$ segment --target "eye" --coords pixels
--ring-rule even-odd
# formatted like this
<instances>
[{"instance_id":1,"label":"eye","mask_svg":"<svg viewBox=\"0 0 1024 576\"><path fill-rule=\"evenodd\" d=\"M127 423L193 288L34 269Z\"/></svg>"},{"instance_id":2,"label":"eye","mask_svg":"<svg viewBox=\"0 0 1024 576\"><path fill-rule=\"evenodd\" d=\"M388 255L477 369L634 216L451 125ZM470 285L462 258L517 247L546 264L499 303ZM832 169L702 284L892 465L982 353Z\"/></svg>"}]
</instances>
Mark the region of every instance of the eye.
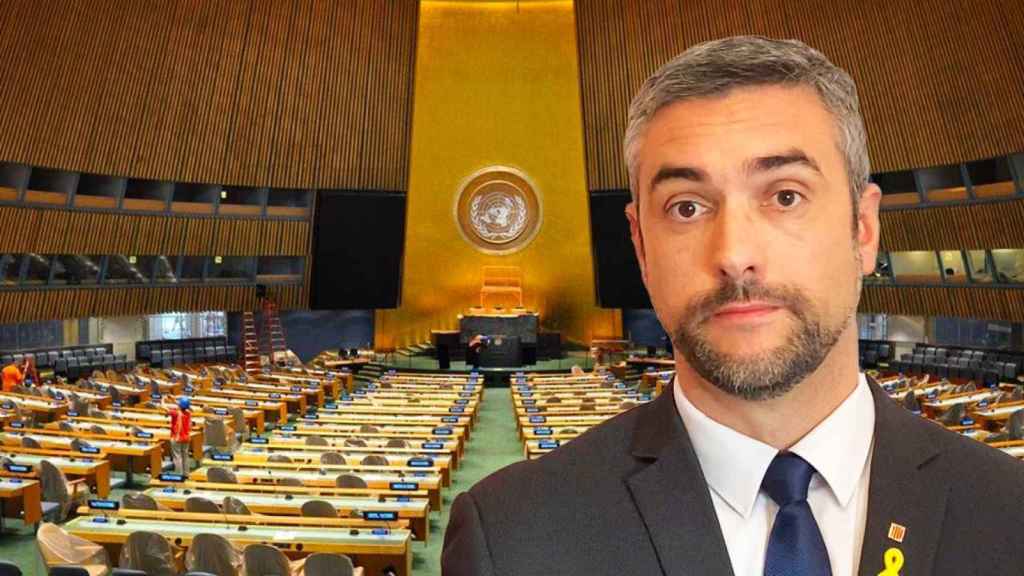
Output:
<instances>
[{"instance_id":1,"label":"eye","mask_svg":"<svg viewBox=\"0 0 1024 576\"><path fill-rule=\"evenodd\" d=\"M707 213L709 208L695 201L689 200L684 200L671 205L669 209L670 214L680 220L685 221L690 221Z\"/></svg>"},{"instance_id":2,"label":"eye","mask_svg":"<svg viewBox=\"0 0 1024 576\"><path fill-rule=\"evenodd\" d=\"M788 189L784 189L773 194L772 198L775 205L784 209L790 209L800 204L804 199L803 195L794 190Z\"/></svg>"}]
</instances>

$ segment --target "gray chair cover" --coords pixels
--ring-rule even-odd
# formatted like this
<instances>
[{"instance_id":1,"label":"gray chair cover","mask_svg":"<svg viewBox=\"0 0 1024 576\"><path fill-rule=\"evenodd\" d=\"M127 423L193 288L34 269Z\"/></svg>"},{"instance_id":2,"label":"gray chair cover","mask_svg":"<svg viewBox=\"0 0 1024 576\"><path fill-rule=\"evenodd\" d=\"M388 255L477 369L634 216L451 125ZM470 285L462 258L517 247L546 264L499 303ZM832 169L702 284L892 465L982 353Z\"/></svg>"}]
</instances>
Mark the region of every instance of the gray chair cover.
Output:
<instances>
[{"instance_id":1,"label":"gray chair cover","mask_svg":"<svg viewBox=\"0 0 1024 576\"><path fill-rule=\"evenodd\" d=\"M304 564L303 571L303 576L352 576L354 573L354 566L350 559L346 555L327 553L314 553L307 557Z\"/></svg>"},{"instance_id":2,"label":"gray chair cover","mask_svg":"<svg viewBox=\"0 0 1024 576\"><path fill-rule=\"evenodd\" d=\"M291 568L287 557L277 548L263 544L250 544L243 550L244 576L291 576Z\"/></svg>"},{"instance_id":3,"label":"gray chair cover","mask_svg":"<svg viewBox=\"0 0 1024 576\"><path fill-rule=\"evenodd\" d=\"M40 525L36 535L36 542L41 559L47 568L62 565L75 565L84 567L90 576L106 576L110 571L111 566L108 554L102 546L70 534L55 524L45 522Z\"/></svg>"},{"instance_id":4,"label":"gray chair cover","mask_svg":"<svg viewBox=\"0 0 1024 576\"><path fill-rule=\"evenodd\" d=\"M58 426L60 431L72 433L75 432L75 428L68 422L63 420L58 423Z\"/></svg>"},{"instance_id":5,"label":"gray chair cover","mask_svg":"<svg viewBox=\"0 0 1024 576\"><path fill-rule=\"evenodd\" d=\"M42 486L42 501L53 502L60 504L60 520L64 520L74 505L84 501L87 491L81 490L74 494L66 476L63 472L48 460L40 460L38 467L39 479Z\"/></svg>"},{"instance_id":6,"label":"gray chair cover","mask_svg":"<svg viewBox=\"0 0 1024 576\"><path fill-rule=\"evenodd\" d=\"M204 426L205 444L209 446L223 450L227 449L232 452L234 447L229 437L225 423L222 419L208 416L204 418Z\"/></svg>"},{"instance_id":7,"label":"gray chair cover","mask_svg":"<svg viewBox=\"0 0 1024 576\"><path fill-rule=\"evenodd\" d=\"M222 512L215 502L206 498L198 496L189 496L184 503L184 510L187 512L202 513L221 514Z\"/></svg>"},{"instance_id":8,"label":"gray chair cover","mask_svg":"<svg viewBox=\"0 0 1024 576\"><path fill-rule=\"evenodd\" d=\"M336 487L347 488L364 489L368 487L367 483L359 476L352 474L341 474L337 476L335 481Z\"/></svg>"},{"instance_id":9,"label":"gray chair cover","mask_svg":"<svg viewBox=\"0 0 1024 576\"><path fill-rule=\"evenodd\" d=\"M342 454L335 452L326 452L321 455L320 459L320 463L324 465L344 465L346 462L344 457Z\"/></svg>"},{"instance_id":10,"label":"gray chair cover","mask_svg":"<svg viewBox=\"0 0 1024 576\"><path fill-rule=\"evenodd\" d=\"M305 440L305 445L316 446L328 446L329 442L325 439L319 436L307 436Z\"/></svg>"},{"instance_id":11,"label":"gray chair cover","mask_svg":"<svg viewBox=\"0 0 1024 576\"><path fill-rule=\"evenodd\" d=\"M78 452L82 451L82 448L91 448L92 446L91 444L79 438L75 438L71 441L70 446L72 451Z\"/></svg>"},{"instance_id":12,"label":"gray chair cover","mask_svg":"<svg viewBox=\"0 0 1024 576\"><path fill-rule=\"evenodd\" d=\"M292 459L286 455L277 453L272 453L267 458L267 462L276 463L291 463Z\"/></svg>"},{"instance_id":13,"label":"gray chair cover","mask_svg":"<svg viewBox=\"0 0 1024 576\"><path fill-rule=\"evenodd\" d=\"M105 435L107 434L106 430L101 426L97 425L93 424L95 425L90 426L89 431L94 434Z\"/></svg>"},{"instance_id":14,"label":"gray chair cover","mask_svg":"<svg viewBox=\"0 0 1024 576\"><path fill-rule=\"evenodd\" d=\"M361 460L361 464L367 466L388 466L389 462L386 457L376 454L371 454L366 456Z\"/></svg>"},{"instance_id":15,"label":"gray chair cover","mask_svg":"<svg viewBox=\"0 0 1024 576\"><path fill-rule=\"evenodd\" d=\"M237 576L242 560L241 553L226 539L220 535L200 533L193 538L185 558L186 569L192 572L202 572L219 576Z\"/></svg>"},{"instance_id":16,"label":"gray chair cover","mask_svg":"<svg viewBox=\"0 0 1024 576\"><path fill-rule=\"evenodd\" d=\"M630 401L624 401L620 403L619 408L622 410L627 410L633 408L637 406L636 402Z\"/></svg>"},{"instance_id":17,"label":"gray chair cover","mask_svg":"<svg viewBox=\"0 0 1024 576\"><path fill-rule=\"evenodd\" d=\"M347 438L344 442L344 446L355 447L366 447L367 445L366 441L362 439L358 438Z\"/></svg>"},{"instance_id":18,"label":"gray chair cover","mask_svg":"<svg viewBox=\"0 0 1024 576\"><path fill-rule=\"evenodd\" d=\"M225 496L222 503L222 508L225 514L240 515L251 515L252 513L245 503L241 500L235 497L229 496Z\"/></svg>"},{"instance_id":19,"label":"gray chair cover","mask_svg":"<svg viewBox=\"0 0 1024 576\"><path fill-rule=\"evenodd\" d=\"M576 429L572 428L564 428L562 431L563 434L577 434L578 432Z\"/></svg>"},{"instance_id":20,"label":"gray chair cover","mask_svg":"<svg viewBox=\"0 0 1024 576\"><path fill-rule=\"evenodd\" d=\"M155 499L148 495L143 493L138 493L128 492L123 495L121 501L121 506L126 509L150 510L153 511L160 509Z\"/></svg>"},{"instance_id":21,"label":"gray chair cover","mask_svg":"<svg viewBox=\"0 0 1024 576\"><path fill-rule=\"evenodd\" d=\"M21 438L21 446L25 448L29 448L38 449L42 448L41 444L34 438L26 436Z\"/></svg>"},{"instance_id":22,"label":"gray chair cover","mask_svg":"<svg viewBox=\"0 0 1024 576\"><path fill-rule=\"evenodd\" d=\"M175 548L160 534L147 531L137 531L130 534L122 547L118 564L120 568L126 568L145 571L148 576L176 576L177 572L175 568Z\"/></svg>"},{"instance_id":23,"label":"gray chair cover","mask_svg":"<svg viewBox=\"0 0 1024 576\"><path fill-rule=\"evenodd\" d=\"M232 419L233 426L236 432L241 435L243 439L248 438L249 436L248 431L248 427L243 410L239 408L229 408L228 411Z\"/></svg>"},{"instance_id":24,"label":"gray chair cover","mask_svg":"<svg viewBox=\"0 0 1024 576\"><path fill-rule=\"evenodd\" d=\"M336 518L339 514L332 504L326 501L313 499L304 502L301 507L301 515L305 517Z\"/></svg>"},{"instance_id":25,"label":"gray chair cover","mask_svg":"<svg viewBox=\"0 0 1024 576\"><path fill-rule=\"evenodd\" d=\"M391 448L407 448L410 446L406 440L398 438L394 438L387 441L386 447Z\"/></svg>"},{"instance_id":26,"label":"gray chair cover","mask_svg":"<svg viewBox=\"0 0 1024 576\"><path fill-rule=\"evenodd\" d=\"M277 484L283 486L298 487L303 486L302 480L292 477L282 477L278 480Z\"/></svg>"},{"instance_id":27,"label":"gray chair cover","mask_svg":"<svg viewBox=\"0 0 1024 576\"><path fill-rule=\"evenodd\" d=\"M233 471L219 467L210 467L207 472L207 481L215 483L226 483L237 484L238 482L237 478Z\"/></svg>"},{"instance_id":28,"label":"gray chair cover","mask_svg":"<svg viewBox=\"0 0 1024 576\"><path fill-rule=\"evenodd\" d=\"M360 426L359 431L362 433L379 433L379 428L376 426L365 424Z\"/></svg>"}]
</instances>

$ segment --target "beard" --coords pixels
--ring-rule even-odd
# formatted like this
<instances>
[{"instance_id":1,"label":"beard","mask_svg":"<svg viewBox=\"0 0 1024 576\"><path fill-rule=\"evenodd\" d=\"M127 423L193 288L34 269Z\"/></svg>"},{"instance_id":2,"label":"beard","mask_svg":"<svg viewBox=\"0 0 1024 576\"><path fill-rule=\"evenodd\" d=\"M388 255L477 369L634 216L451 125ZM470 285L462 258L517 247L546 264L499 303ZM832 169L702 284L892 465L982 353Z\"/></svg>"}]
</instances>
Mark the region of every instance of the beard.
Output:
<instances>
[{"instance_id":1,"label":"beard","mask_svg":"<svg viewBox=\"0 0 1024 576\"><path fill-rule=\"evenodd\" d=\"M695 298L685 309L681 320L672 332L672 343L698 375L722 391L752 401L764 401L784 396L820 366L843 334L856 307L856 302L839 317L830 322L816 311L809 298L800 290L791 286L768 286L753 281L743 282L728 278L716 288ZM753 300L764 301L780 307L792 314L796 323L782 344L751 356L738 356L716 348L708 339L706 324L720 308L728 304L748 302ZM857 276L857 292L859 296L861 278Z\"/></svg>"}]
</instances>

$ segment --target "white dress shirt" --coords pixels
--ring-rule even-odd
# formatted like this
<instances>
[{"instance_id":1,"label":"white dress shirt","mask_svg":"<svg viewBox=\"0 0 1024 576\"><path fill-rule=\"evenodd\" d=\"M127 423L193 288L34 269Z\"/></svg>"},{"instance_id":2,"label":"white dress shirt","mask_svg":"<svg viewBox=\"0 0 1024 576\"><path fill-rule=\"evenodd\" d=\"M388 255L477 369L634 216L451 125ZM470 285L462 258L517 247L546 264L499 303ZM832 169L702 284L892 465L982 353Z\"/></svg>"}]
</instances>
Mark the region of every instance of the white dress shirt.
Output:
<instances>
[{"instance_id":1,"label":"white dress shirt","mask_svg":"<svg viewBox=\"0 0 1024 576\"><path fill-rule=\"evenodd\" d=\"M853 392L827 417L790 449L817 469L809 486L808 502L825 542L834 576L853 576L857 575L866 522L872 445L875 417L874 401L863 373ZM759 489L765 473L778 452L775 448L740 433L711 419L694 406L674 382L673 393L679 414L686 428L710 489L711 497L722 531L735 576L763 576L767 544L779 506Z\"/></svg>"}]
</instances>

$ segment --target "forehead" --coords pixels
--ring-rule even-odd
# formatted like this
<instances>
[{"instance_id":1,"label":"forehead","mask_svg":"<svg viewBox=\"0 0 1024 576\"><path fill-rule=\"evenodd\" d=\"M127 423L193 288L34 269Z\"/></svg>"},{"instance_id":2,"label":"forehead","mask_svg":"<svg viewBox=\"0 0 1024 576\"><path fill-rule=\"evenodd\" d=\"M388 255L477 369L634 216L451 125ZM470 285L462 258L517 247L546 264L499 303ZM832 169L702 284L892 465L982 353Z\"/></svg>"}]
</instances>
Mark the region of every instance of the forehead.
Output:
<instances>
[{"instance_id":1,"label":"forehead","mask_svg":"<svg viewBox=\"0 0 1024 576\"><path fill-rule=\"evenodd\" d=\"M710 169L735 165L739 161L781 150L794 149L804 150L816 158L824 170L842 168L842 160L837 147L837 132L835 120L815 91L807 86L770 85L735 89L722 95L683 100L663 107L651 119L644 135L638 157L638 171L641 181L661 164L667 162L697 165Z\"/></svg>"}]
</instances>

